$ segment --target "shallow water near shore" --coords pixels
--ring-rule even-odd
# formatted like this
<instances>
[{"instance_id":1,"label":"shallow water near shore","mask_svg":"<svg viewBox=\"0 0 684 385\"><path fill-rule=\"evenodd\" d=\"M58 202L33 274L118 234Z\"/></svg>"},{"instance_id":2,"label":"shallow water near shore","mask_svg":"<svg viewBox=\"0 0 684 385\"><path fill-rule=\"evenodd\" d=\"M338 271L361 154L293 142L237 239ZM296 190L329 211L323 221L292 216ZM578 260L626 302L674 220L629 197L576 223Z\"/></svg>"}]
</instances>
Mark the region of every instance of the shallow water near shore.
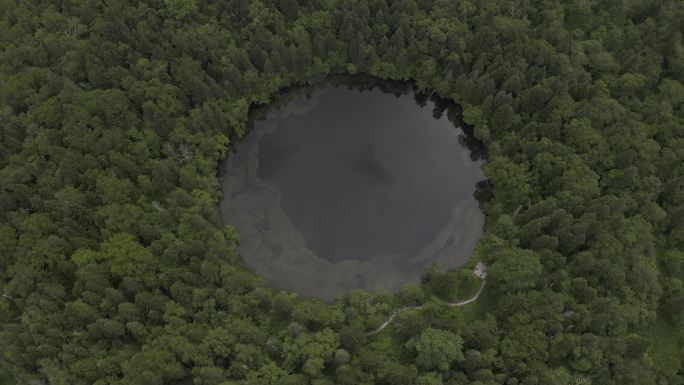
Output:
<instances>
[{"instance_id":1,"label":"shallow water near shore","mask_svg":"<svg viewBox=\"0 0 684 385\"><path fill-rule=\"evenodd\" d=\"M417 282L428 264L435 262L447 267L457 267L467 263L482 232L484 218L473 195L477 182L484 179L481 160L474 160L465 144L473 142L458 126L458 110L455 106L414 92L409 84L396 82L361 82L344 79L296 89L268 106L253 123L249 133L222 167L223 197L221 211L225 223L235 226L241 235L239 253L246 264L275 286L296 292L303 296L328 300L356 289L375 291L380 289L397 290L404 284Z\"/></svg>"}]
</instances>

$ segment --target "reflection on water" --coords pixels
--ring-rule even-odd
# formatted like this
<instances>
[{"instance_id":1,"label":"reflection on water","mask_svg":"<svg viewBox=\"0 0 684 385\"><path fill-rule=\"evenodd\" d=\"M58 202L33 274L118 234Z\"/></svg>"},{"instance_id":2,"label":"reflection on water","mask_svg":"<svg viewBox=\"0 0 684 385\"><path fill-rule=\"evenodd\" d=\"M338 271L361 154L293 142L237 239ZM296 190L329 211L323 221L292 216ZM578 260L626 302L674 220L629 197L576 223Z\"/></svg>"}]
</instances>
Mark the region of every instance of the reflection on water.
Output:
<instances>
[{"instance_id":1,"label":"reflection on water","mask_svg":"<svg viewBox=\"0 0 684 385\"><path fill-rule=\"evenodd\" d=\"M480 164L463 145L471 140L453 122L459 117L455 106L411 91L405 82L370 82L366 79L346 78L340 82L332 82L292 92L272 105L254 124L248 137L224 165L222 214L225 222L235 225L241 234L240 254L247 264L275 285L312 297L329 299L354 289L376 290L382 288L394 290L407 283L417 281L427 264L434 261L452 267L465 264L482 232L483 217L473 196L476 183L484 178Z\"/></svg>"}]
</instances>

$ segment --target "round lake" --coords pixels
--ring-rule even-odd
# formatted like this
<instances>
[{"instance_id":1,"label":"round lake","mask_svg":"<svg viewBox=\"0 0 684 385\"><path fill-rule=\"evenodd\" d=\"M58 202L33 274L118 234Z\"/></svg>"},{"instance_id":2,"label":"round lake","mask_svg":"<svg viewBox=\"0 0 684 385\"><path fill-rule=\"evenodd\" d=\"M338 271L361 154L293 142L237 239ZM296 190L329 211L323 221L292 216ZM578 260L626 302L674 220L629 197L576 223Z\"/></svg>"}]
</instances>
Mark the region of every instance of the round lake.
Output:
<instances>
[{"instance_id":1,"label":"round lake","mask_svg":"<svg viewBox=\"0 0 684 385\"><path fill-rule=\"evenodd\" d=\"M245 263L274 285L310 297L330 299L356 289L373 291L380 289L396 290L406 283L417 283L427 264L435 262L447 267L457 267L467 262L481 234L484 219L474 195L476 183L484 178L480 161L473 160L462 130L453 123L459 115L455 106L414 93L406 83L355 81L347 79L292 91L271 105L256 118L248 136L223 166L223 199L221 209L224 221L236 227L241 236L239 251Z\"/></svg>"}]
</instances>

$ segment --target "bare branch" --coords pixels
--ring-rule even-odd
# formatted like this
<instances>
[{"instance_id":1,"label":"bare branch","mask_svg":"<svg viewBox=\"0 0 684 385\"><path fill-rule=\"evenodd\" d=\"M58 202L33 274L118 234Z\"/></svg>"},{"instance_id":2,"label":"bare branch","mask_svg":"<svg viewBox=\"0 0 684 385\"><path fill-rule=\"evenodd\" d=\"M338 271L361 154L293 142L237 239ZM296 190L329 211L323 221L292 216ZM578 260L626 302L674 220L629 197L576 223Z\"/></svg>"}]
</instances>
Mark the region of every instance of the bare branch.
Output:
<instances>
[{"instance_id":1,"label":"bare branch","mask_svg":"<svg viewBox=\"0 0 684 385\"><path fill-rule=\"evenodd\" d=\"M171 155L175 158L178 163L182 163L191 160L193 157L193 153L192 149L190 145L186 143L182 143L176 148L170 148Z\"/></svg>"}]
</instances>

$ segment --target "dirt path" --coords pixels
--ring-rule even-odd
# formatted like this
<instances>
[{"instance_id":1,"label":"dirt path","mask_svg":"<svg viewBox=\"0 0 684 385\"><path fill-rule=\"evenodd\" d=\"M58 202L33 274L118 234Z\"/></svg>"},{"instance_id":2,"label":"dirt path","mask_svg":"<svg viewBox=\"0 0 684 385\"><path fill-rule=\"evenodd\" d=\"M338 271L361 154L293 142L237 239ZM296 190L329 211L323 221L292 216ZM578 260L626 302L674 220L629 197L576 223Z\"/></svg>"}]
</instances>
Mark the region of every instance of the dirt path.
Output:
<instances>
[{"instance_id":1,"label":"dirt path","mask_svg":"<svg viewBox=\"0 0 684 385\"><path fill-rule=\"evenodd\" d=\"M483 279L481 284L478 290L475 295L467 299L461 301L455 302L447 302L447 306L451 307L460 306L466 305L475 301L479 296L483 290L486 282L487 281Z\"/></svg>"},{"instance_id":2,"label":"dirt path","mask_svg":"<svg viewBox=\"0 0 684 385\"><path fill-rule=\"evenodd\" d=\"M396 310L388 317L386 321L382 323L379 327L371 331L365 333L366 336L371 336L376 334L380 332L386 328L400 313L406 310L420 310L425 306L421 305L419 306L408 306L402 307ZM483 278L480 286L478 290L475 295L467 299L461 301L455 302L448 302L446 303L448 307L453 307L466 305L471 303L475 301L479 297L485 286L486 280Z\"/></svg>"}]
</instances>

